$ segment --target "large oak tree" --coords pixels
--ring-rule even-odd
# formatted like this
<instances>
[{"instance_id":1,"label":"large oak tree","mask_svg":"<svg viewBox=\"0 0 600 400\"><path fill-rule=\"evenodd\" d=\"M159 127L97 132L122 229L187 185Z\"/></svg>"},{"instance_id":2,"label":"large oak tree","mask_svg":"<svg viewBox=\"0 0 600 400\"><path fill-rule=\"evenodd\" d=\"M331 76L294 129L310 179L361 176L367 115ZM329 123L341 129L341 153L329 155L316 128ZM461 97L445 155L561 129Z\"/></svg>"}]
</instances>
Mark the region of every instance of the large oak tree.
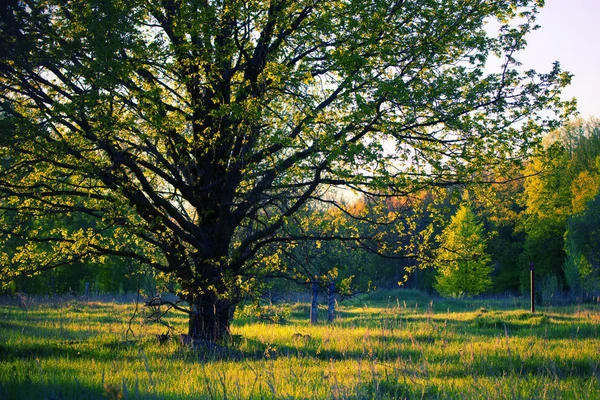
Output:
<instances>
[{"instance_id":1,"label":"large oak tree","mask_svg":"<svg viewBox=\"0 0 600 400\"><path fill-rule=\"evenodd\" d=\"M312 202L336 203L330 187L345 188L378 196L405 195L430 187L481 180L481 171L500 168L524 157L543 132L555 127L561 112L560 90L571 79L556 63L547 74L520 70L516 57L533 27L541 0L341 0L246 0L9 0L0 9L0 107L3 132L0 141L0 196L2 240L11 242L13 250L1 255L3 277L113 256L131 259L177 279L190 314L189 333L193 338L218 339L227 331L234 305L246 286L257 277L275 244L315 237L295 237L285 226L290 217ZM85 229L73 229L60 223L63 216L81 213L96 222ZM498 69L485 69L488 61Z\"/></svg>"}]
</instances>

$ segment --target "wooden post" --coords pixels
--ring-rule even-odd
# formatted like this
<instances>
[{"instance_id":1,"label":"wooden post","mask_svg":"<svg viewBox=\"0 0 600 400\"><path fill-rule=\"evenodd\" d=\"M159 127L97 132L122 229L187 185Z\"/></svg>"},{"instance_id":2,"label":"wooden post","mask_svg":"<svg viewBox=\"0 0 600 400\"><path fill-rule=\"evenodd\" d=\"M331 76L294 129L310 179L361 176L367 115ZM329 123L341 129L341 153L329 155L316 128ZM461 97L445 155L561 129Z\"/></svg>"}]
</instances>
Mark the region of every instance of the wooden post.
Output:
<instances>
[{"instance_id":1,"label":"wooden post","mask_svg":"<svg viewBox=\"0 0 600 400\"><path fill-rule=\"evenodd\" d=\"M530 265L530 283L531 303L531 312L535 314L535 280L534 267L534 263L530 261L529 267Z\"/></svg>"}]
</instances>

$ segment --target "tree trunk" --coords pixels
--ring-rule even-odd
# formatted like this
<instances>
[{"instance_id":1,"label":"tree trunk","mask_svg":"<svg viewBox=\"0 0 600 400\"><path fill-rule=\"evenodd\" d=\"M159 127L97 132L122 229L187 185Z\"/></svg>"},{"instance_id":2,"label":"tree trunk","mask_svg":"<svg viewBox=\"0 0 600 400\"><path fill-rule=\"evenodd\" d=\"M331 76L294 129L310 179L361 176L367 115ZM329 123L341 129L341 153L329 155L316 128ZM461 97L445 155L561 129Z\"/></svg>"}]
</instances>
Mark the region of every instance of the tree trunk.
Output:
<instances>
[{"instance_id":1,"label":"tree trunk","mask_svg":"<svg viewBox=\"0 0 600 400\"><path fill-rule=\"evenodd\" d=\"M312 300L310 312L310 323L314 325L315 324L317 323L318 319L318 284L315 280L312 284Z\"/></svg>"},{"instance_id":2,"label":"tree trunk","mask_svg":"<svg viewBox=\"0 0 600 400\"><path fill-rule=\"evenodd\" d=\"M229 330L230 324L235 307L229 300L218 300L214 294L203 294L195 297L190 307L189 331L188 334L191 339L196 340L205 340L213 342L219 342L229 334Z\"/></svg>"},{"instance_id":3,"label":"tree trunk","mask_svg":"<svg viewBox=\"0 0 600 400\"><path fill-rule=\"evenodd\" d=\"M328 288L328 321L329 323L333 322L335 314L335 284L334 282L330 282Z\"/></svg>"}]
</instances>

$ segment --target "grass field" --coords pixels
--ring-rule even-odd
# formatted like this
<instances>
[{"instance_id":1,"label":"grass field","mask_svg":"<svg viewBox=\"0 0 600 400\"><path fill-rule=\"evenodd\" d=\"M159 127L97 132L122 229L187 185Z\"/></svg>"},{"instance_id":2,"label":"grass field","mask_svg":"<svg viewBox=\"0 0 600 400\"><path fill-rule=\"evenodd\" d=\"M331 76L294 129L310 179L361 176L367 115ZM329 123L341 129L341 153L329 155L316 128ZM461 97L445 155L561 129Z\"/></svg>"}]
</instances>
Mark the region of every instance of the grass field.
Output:
<instances>
[{"instance_id":1,"label":"grass field","mask_svg":"<svg viewBox=\"0 0 600 400\"><path fill-rule=\"evenodd\" d=\"M62 300L0 305L0 399L77 399L302 398L344 398L360 399L383 398L600 399L600 305L540 308L532 315L525 300L512 298L489 300L434 300L419 292L399 290L392 292L380 292L340 304L337 319L332 325L308 325L308 304L292 302L277 307L286 319L278 324L259 322L242 309L232 328L234 339L229 354L201 354L181 346L175 339L159 346L156 335L166 331L159 323L144 323L143 310L132 318L135 305L131 303ZM164 319L179 332L185 332L185 318L172 313Z\"/></svg>"}]
</instances>

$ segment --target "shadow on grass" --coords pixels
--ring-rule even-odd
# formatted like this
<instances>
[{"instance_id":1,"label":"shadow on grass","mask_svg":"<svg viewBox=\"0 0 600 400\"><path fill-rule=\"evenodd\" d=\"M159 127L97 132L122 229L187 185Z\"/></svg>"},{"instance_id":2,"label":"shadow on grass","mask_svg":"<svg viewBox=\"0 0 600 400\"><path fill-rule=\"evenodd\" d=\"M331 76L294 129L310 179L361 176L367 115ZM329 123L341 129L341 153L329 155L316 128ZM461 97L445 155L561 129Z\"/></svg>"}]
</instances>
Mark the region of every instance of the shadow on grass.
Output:
<instances>
[{"instance_id":1,"label":"shadow on grass","mask_svg":"<svg viewBox=\"0 0 600 400\"><path fill-rule=\"evenodd\" d=\"M20 380L10 380L2 379L0 382L0 398L6 400L41 399L51 400L74 399L107 399L104 387L87 387L75 381L70 382L50 383L33 383L25 378Z\"/></svg>"},{"instance_id":2,"label":"shadow on grass","mask_svg":"<svg viewBox=\"0 0 600 400\"><path fill-rule=\"evenodd\" d=\"M83 340L62 340L48 339L36 341L30 341L17 343L11 346L6 343L0 343L0 361L4 361L8 362L17 360L30 359L38 359L57 358L69 360L77 360L81 359L88 360L108 361L117 359L122 360L132 360L138 358L137 351L138 348L135 342L120 341L115 339L105 340L99 340L95 338Z\"/></svg>"},{"instance_id":3,"label":"shadow on grass","mask_svg":"<svg viewBox=\"0 0 600 400\"><path fill-rule=\"evenodd\" d=\"M41 399L48 400L78 399L97 400L117 399L140 400L157 400L161 399L178 400L189 399L189 396L166 395L150 391L151 392L141 390L136 386L135 382L125 381L123 380L104 385L100 382L96 385L92 386L84 384L79 381L75 378L56 382L32 382L28 375L12 376L0 378L0 399L5 400Z\"/></svg>"},{"instance_id":4,"label":"shadow on grass","mask_svg":"<svg viewBox=\"0 0 600 400\"><path fill-rule=\"evenodd\" d=\"M334 349L323 346L321 339L312 339L304 340L291 344L271 344L252 339L243 338L241 343L224 351L204 350L198 350L182 347L171 353L170 358L187 362L226 361L254 361L270 359L287 358L310 359L323 361L342 360L374 360L379 358L384 359L404 359L419 360L424 354L417 349L404 349L384 350L380 348L344 349Z\"/></svg>"},{"instance_id":5,"label":"shadow on grass","mask_svg":"<svg viewBox=\"0 0 600 400\"><path fill-rule=\"evenodd\" d=\"M75 328L67 328L59 324L55 327L43 326L38 325L34 322L16 321L0 321L0 337L8 338L12 335L25 336L40 339L73 340L83 340L88 338L97 336L104 333L101 328L92 328L83 322Z\"/></svg>"}]
</instances>

